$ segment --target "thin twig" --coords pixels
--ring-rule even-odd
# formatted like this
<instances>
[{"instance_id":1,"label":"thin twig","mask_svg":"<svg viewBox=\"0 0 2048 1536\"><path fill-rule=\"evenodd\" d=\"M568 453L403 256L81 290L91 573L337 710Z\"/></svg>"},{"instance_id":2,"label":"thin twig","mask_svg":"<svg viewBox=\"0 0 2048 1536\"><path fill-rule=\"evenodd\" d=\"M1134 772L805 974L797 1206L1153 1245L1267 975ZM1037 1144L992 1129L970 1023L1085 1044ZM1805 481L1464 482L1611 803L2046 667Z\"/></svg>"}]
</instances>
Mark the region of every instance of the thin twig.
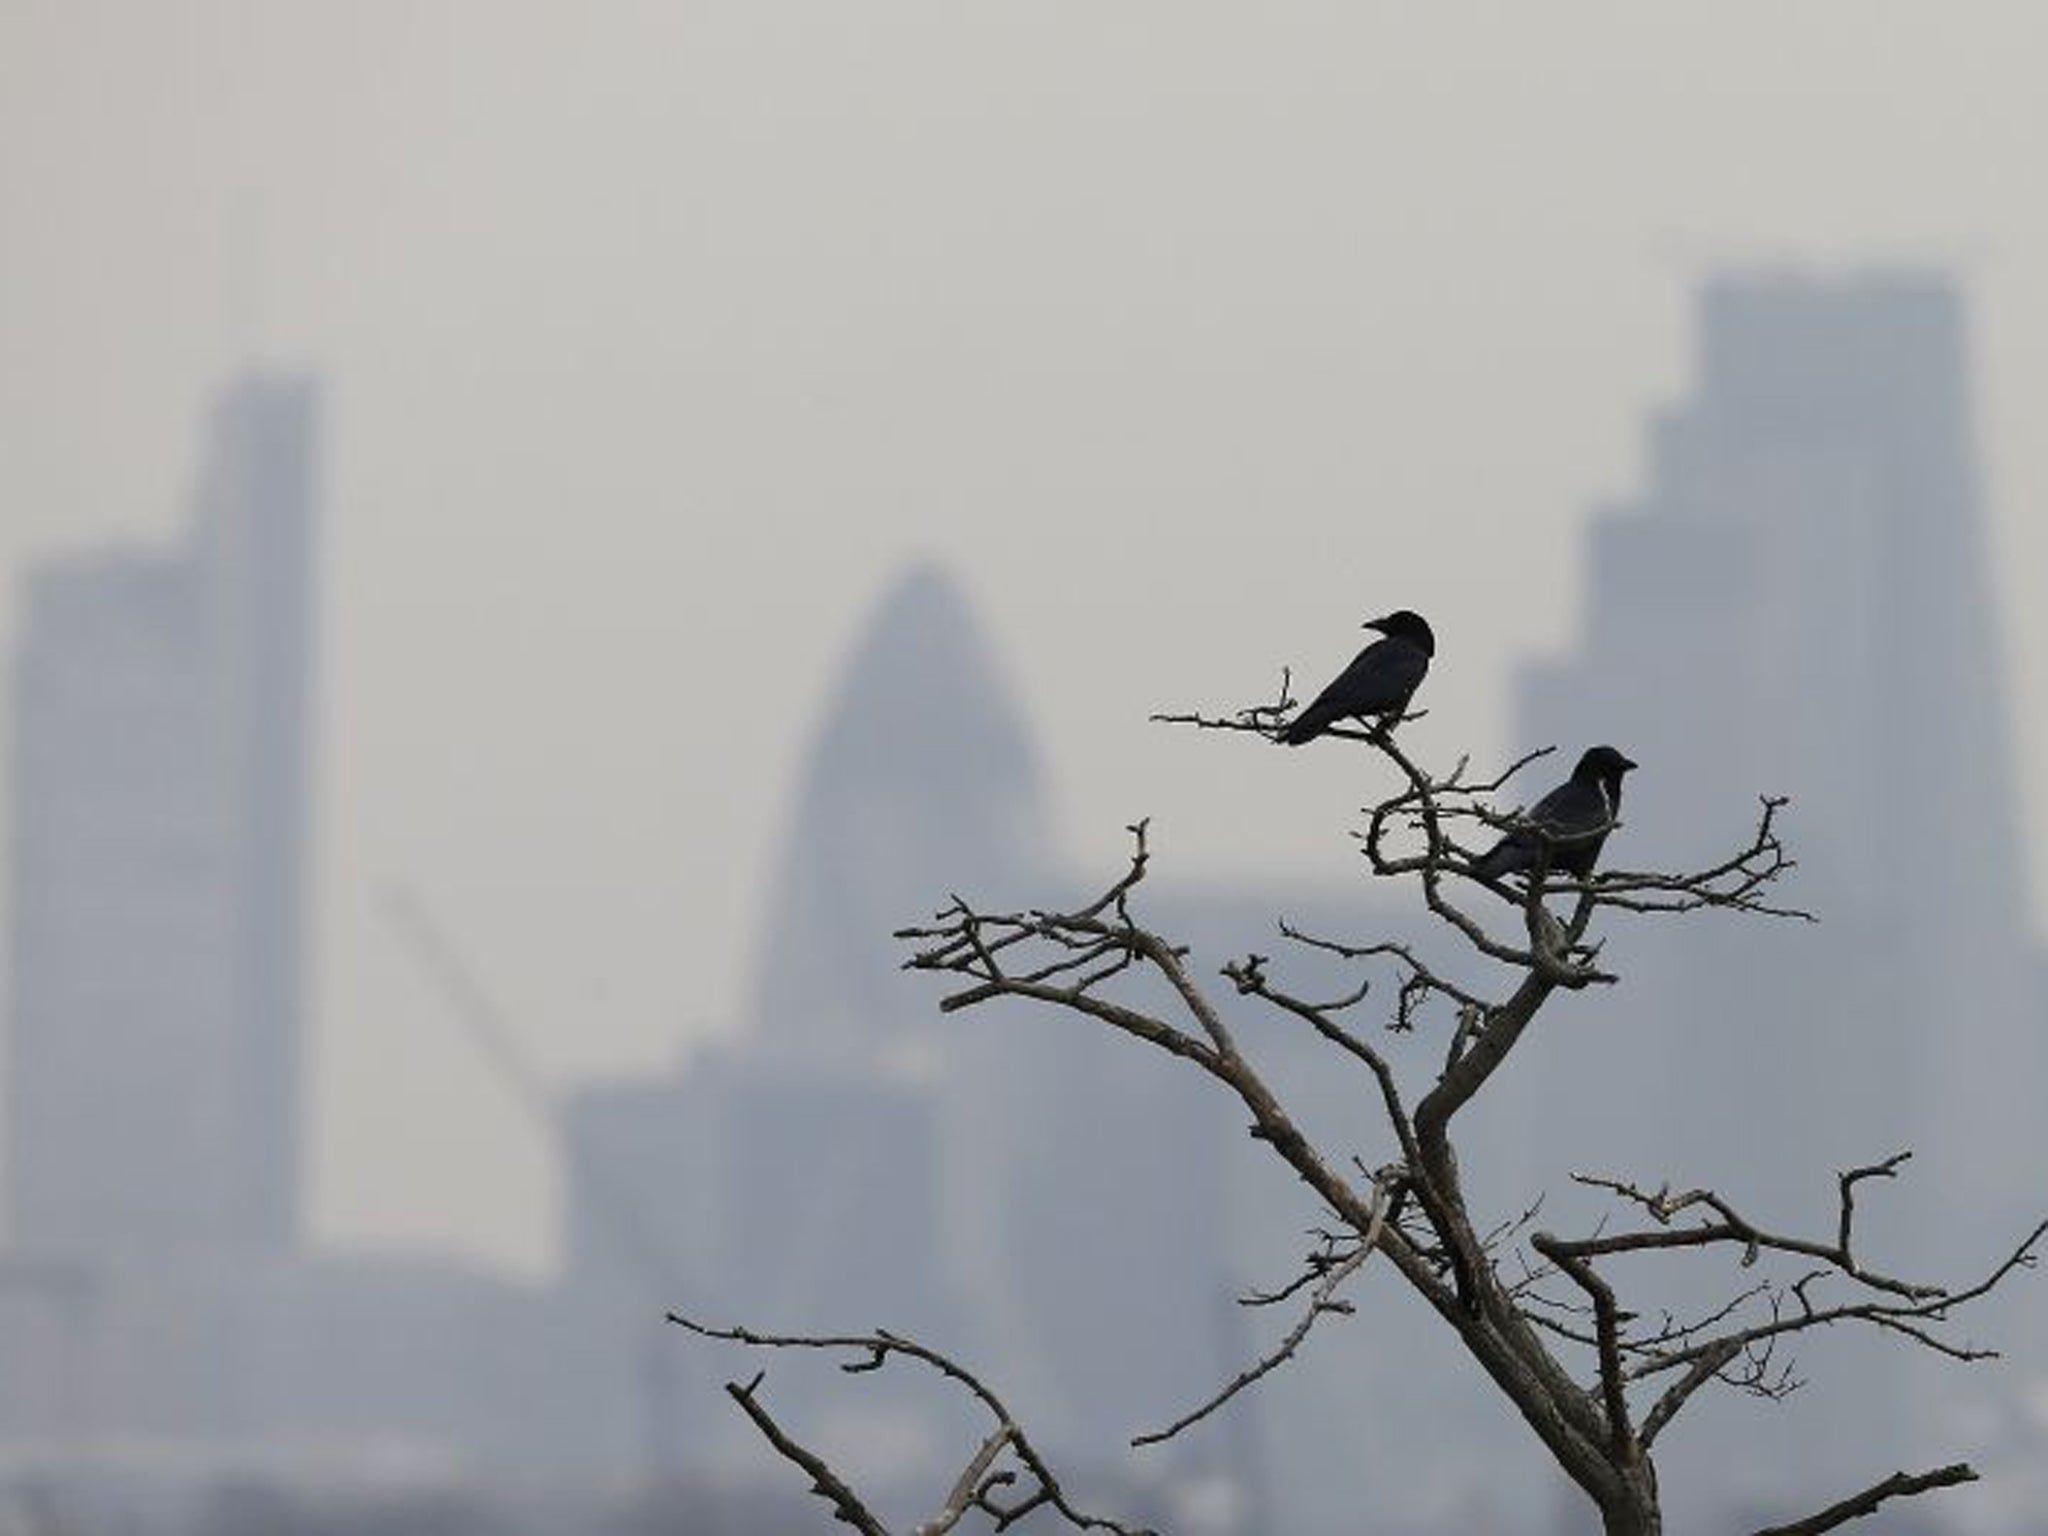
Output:
<instances>
[{"instance_id":1,"label":"thin twig","mask_svg":"<svg viewBox=\"0 0 2048 1536\"><path fill-rule=\"evenodd\" d=\"M1379 1242L1386 1205L1386 1190L1376 1183L1372 1194L1372 1223L1356 1248L1330 1268L1317 1286L1302 1316L1274 1351L1240 1373L1210 1398L1160 1430L1137 1434L1129 1443L1136 1449L1167 1441L1214 1412L1295 1355L1320 1317L1327 1312L1349 1312L1349 1304L1333 1300L1334 1294L1370 1256Z\"/></svg>"}]
</instances>

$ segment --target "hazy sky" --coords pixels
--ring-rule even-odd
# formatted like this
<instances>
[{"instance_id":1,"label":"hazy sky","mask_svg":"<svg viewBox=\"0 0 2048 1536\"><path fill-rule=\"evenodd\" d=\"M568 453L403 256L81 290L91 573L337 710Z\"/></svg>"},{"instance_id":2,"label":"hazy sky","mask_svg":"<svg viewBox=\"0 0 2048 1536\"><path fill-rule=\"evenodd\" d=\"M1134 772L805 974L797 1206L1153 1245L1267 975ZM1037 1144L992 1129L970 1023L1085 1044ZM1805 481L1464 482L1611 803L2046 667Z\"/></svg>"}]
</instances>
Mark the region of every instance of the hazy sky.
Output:
<instances>
[{"instance_id":1,"label":"hazy sky","mask_svg":"<svg viewBox=\"0 0 2048 1536\"><path fill-rule=\"evenodd\" d=\"M1365 614L1411 604L1439 623L1429 743L1502 748L1516 658L1570 642L1586 513L1636 484L1645 413L1683 389L1691 287L1723 264L1941 264L1965 279L2038 887L2048 871L2048 369L2047 8L2011 3L1373 4L544 3L0 0L0 568L78 544L163 536L183 514L205 394L250 359L311 365L329 381L314 1223L323 1238L436 1245L534 1266L552 1244L550 1157L379 923L379 890L414 881L469 949L545 1068L565 1081L671 1059L683 1040L738 1024L764 881L798 757L841 650L894 569L922 554L951 564L983 612L1044 744L1075 859L1115 859L1124 822L1149 810L1169 869L1348 876L1343 764L1300 762L1281 797L1264 760L1143 725L1149 706L1262 695L1283 661L1321 672L1347 658Z\"/></svg>"}]
</instances>

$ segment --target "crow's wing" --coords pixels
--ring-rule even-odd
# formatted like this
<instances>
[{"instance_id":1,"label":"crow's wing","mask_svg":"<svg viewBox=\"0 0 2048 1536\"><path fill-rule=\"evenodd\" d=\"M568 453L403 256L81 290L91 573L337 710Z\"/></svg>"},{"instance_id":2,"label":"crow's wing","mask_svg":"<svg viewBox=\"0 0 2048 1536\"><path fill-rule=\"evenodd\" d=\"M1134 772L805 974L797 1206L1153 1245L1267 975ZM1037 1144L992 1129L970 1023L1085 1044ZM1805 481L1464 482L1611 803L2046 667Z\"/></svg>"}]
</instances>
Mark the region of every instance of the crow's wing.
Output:
<instances>
[{"instance_id":1,"label":"crow's wing","mask_svg":"<svg viewBox=\"0 0 2048 1536\"><path fill-rule=\"evenodd\" d=\"M1605 789L1597 782L1584 782L1574 779L1545 795L1530 812L1527 819L1561 842L1558 851L1585 846L1585 840L1606 831L1614 817Z\"/></svg>"},{"instance_id":2,"label":"crow's wing","mask_svg":"<svg viewBox=\"0 0 2048 1536\"><path fill-rule=\"evenodd\" d=\"M1546 793L1522 818L1554 839L1574 839L1601 832L1613 818L1603 789L1597 784L1572 779ZM1494 877L1527 869L1537 863L1538 839L1528 831L1509 832L1476 864L1481 873ZM1566 842L1552 849L1553 862L1568 856L1573 848L1583 848L1585 844Z\"/></svg>"},{"instance_id":3,"label":"crow's wing","mask_svg":"<svg viewBox=\"0 0 2048 1536\"><path fill-rule=\"evenodd\" d=\"M1315 738L1335 723L1353 717L1389 714L1403 710L1429 670L1430 653L1405 638L1387 637L1368 646L1281 731L1279 740L1295 746Z\"/></svg>"},{"instance_id":4,"label":"crow's wing","mask_svg":"<svg viewBox=\"0 0 2048 1536\"><path fill-rule=\"evenodd\" d=\"M1418 647L1404 640L1382 640L1361 653L1333 687L1351 680L1346 699L1348 714L1376 714L1403 708L1425 678L1431 658Z\"/></svg>"},{"instance_id":5,"label":"crow's wing","mask_svg":"<svg viewBox=\"0 0 2048 1536\"><path fill-rule=\"evenodd\" d=\"M1383 713L1404 705L1427 673L1429 659L1419 648L1400 640L1383 639L1368 646L1323 690L1299 717L1299 722L1314 722L1318 728L1340 719L1358 715Z\"/></svg>"}]
</instances>

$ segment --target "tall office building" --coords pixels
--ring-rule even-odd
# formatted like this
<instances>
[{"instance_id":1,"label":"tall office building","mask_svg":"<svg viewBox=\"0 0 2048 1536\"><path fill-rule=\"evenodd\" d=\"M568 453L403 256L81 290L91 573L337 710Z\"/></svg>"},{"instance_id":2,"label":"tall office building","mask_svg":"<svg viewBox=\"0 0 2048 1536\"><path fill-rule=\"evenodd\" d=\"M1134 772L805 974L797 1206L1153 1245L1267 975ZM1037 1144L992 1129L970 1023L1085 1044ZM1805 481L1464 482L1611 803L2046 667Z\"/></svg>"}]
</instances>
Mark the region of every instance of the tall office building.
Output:
<instances>
[{"instance_id":1,"label":"tall office building","mask_svg":"<svg viewBox=\"0 0 2048 1536\"><path fill-rule=\"evenodd\" d=\"M315 390L306 378L257 375L235 384L216 404L191 527L171 549L153 553L109 552L52 561L30 574L14 672L11 988L7 1001L6 1139L9 1242L14 1251L97 1264L143 1255L278 1253L292 1247L298 1230L300 1057L315 514Z\"/></svg>"},{"instance_id":2,"label":"tall office building","mask_svg":"<svg viewBox=\"0 0 2048 1536\"><path fill-rule=\"evenodd\" d=\"M762 1050L813 1069L855 1068L929 1077L938 1027L929 986L900 971L904 948L889 937L893 929L928 918L950 889L1044 898L1050 836L1035 748L990 647L958 587L936 567L920 565L895 582L852 651L814 737L764 925L753 1003Z\"/></svg>"},{"instance_id":3,"label":"tall office building","mask_svg":"<svg viewBox=\"0 0 2048 1536\"><path fill-rule=\"evenodd\" d=\"M1642 785L1659 807L1684 805L1690 827L1728 781L1797 792L1799 836L1808 873L1871 920L1893 928L1930 923L1941 946L1965 943L1969 927L2002 952L2026 932L1989 549L1970 437L1964 318L1957 294L1936 279L1878 274L1844 281L1775 276L1709 284L1700 303L1698 383L1691 399L1655 421L1647 492L1600 517L1594 530L1583 646L1572 661L1538 670L1525 693L1523 731L1550 736L1562 720L1622 735L1644 747ZM1909 807L1940 818L1940 832L1905 847L1880 832ZM1683 852L1703 852L1723 829L1671 827ZM1905 852L1917 877L1899 879Z\"/></svg>"},{"instance_id":4,"label":"tall office building","mask_svg":"<svg viewBox=\"0 0 2048 1536\"><path fill-rule=\"evenodd\" d=\"M1757 277L1710 284L1701 301L1699 381L1691 399L1655 423L1649 489L1595 523L1583 644L1573 659L1537 670L1524 690L1520 736L1567 748L1613 739L1642 762L1612 857L1633 866L1683 867L1741 845L1758 792L1792 795L1784 828L1800 866L1790 893L1823 918L1817 931L1699 920L1620 942L1661 949L1683 983L1635 1004L1689 1024L1663 1043L1689 1097L1715 1083L1844 1156L1911 1144L1953 1156L1948 1179L1999 1205L2014 1138L2030 1125L2039 1063L2020 1018L2031 1000L2030 943L1987 534L1970 440L1964 317L1954 290L1936 278L1876 274L1848 279Z\"/></svg>"},{"instance_id":5,"label":"tall office building","mask_svg":"<svg viewBox=\"0 0 2048 1536\"><path fill-rule=\"evenodd\" d=\"M1530 1144L1557 1148L1560 1166L1626 1169L1651 1182L1712 1183L1759 1218L1807 1227L1829 1219L1834 1170L1915 1148L1907 1178L1863 1202L1872 1263L1950 1283L2002 1250L2038 1194L2042 1066L1989 540L1972 451L1964 306L1942 279L1876 272L1852 277L1750 276L1711 283L1700 300L1697 378L1688 398L1654 422L1646 490L1595 521L1580 646L1526 679L1518 731L1521 745L1616 743L1640 761L1606 862L1630 868L1693 869L1744 844L1762 792L1792 796L1781 827L1799 868L1780 894L1820 916L1817 926L1720 915L1608 923L1606 959L1624 978L1609 996L1573 1000L1519 1077ZM1809 1457L1840 1450L1845 1473L1883 1439L1854 1440L1929 1398L1889 1378L1802 1443ZM1971 1329L2022 1347L1992 1308Z\"/></svg>"}]
</instances>

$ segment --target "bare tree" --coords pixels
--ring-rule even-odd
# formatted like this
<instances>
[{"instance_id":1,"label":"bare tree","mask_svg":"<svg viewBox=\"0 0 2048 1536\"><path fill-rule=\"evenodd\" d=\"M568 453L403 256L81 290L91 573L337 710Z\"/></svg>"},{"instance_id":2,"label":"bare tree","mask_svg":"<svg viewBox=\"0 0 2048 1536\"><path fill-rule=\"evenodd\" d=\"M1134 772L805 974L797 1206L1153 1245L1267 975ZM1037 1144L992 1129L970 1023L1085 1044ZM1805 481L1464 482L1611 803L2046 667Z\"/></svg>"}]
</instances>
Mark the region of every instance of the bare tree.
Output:
<instances>
[{"instance_id":1,"label":"bare tree","mask_svg":"<svg viewBox=\"0 0 2048 1536\"><path fill-rule=\"evenodd\" d=\"M1613 1205L1608 1218L1581 1236L1529 1229L1534 1216L1489 1227L1468 1204L1454 1132L1460 1114L1497 1076L1542 1008L1560 994L1614 984L1594 928L1599 917L1710 912L1809 920L1774 897L1792 862L1779 835L1783 799L1763 798L1748 843L1714 866L1688 872L1608 870L1582 880L1552 871L1560 840L1496 804L1537 753L1484 780L1462 760L1442 775L1424 771L1386 729L1336 731L1391 767L1395 789L1366 810L1361 849L1374 876L1412 883L1427 909L1478 955L1505 967L1513 984L1491 991L1448 975L1402 942L1353 943L1280 925L1285 944L1359 968L1357 985L1335 1001L1313 1001L1287 988L1272 957L1252 952L1220 969L1228 991L1297 1022L1354 1065L1379 1102L1391 1155L1377 1168L1317 1146L1240 1049L1215 988L1189 971L1189 950L1141 923L1136 901L1150 861L1145 823L1134 825L1129 865L1093 900L1073 911L991 910L957 898L929 924L898 933L914 948L906 966L950 979L946 1013L1013 998L1084 1016L1207 1075L1249 1115L1251 1131L1327 1210L1327 1224L1291 1282L1242 1303L1300 1308L1279 1346L1163 1428L1134 1437L1137 1447L1172 1439L1296 1356L1322 1315L1351 1309L1342 1292L1377 1255L1443 1323L1597 1509L1610 1536L1649 1536L1662 1528L1654 1449L1697 1392L1712 1384L1771 1399L1799 1385L1785 1349L1799 1335L1830 1324L1860 1325L1962 1362L1990 1356L1948 1331L1954 1313L2033 1262L2047 1222L1976 1279L1954 1287L1895 1276L1867 1260L1856 1243L1857 1197L1902 1169L1905 1151L1838 1173L1834 1229L1814 1237L1766 1229L1710 1187L1675 1190L1601 1172L1573 1176ZM951 1358L892 1333L792 1337L671 1317L697 1333L751 1346L849 1352L856 1373L901 1360L935 1370L965 1389L991 1418L990 1430L919 1534L937 1536L974 1515L1000 1530L1047 1509L1075 1528L1136 1535L1127 1525L1074 1507L1055 1472L996 1393ZM1617 1288L1628 1257L1648 1254L1733 1260L1734 1293L1695 1316L1624 1303ZM1425 1015L1452 1019L1438 1072L1414 1099L1371 1034L1355 1022L1377 968L1396 977L1389 1029L1411 1031ZM872 1536L887 1530L843 1476L793 1439L764 1406L758 1377L726 1388L777 1451L805 1473L839 1519ZM1814 1536L1867 1514L1884 1502L1974 1479L1967 1464L1893 1474L1818 1512L1759 1536ZM1471 847L1505 831L1536 841L1536 867L1515 884L1483 875ZM1160 715L1173 723L1270 738L1294 709L1284 679L1279 701L1226 716ZM1168 1007L1140 1006L1133 981L1164 982Z\"/></svg>"}]
</instances>

